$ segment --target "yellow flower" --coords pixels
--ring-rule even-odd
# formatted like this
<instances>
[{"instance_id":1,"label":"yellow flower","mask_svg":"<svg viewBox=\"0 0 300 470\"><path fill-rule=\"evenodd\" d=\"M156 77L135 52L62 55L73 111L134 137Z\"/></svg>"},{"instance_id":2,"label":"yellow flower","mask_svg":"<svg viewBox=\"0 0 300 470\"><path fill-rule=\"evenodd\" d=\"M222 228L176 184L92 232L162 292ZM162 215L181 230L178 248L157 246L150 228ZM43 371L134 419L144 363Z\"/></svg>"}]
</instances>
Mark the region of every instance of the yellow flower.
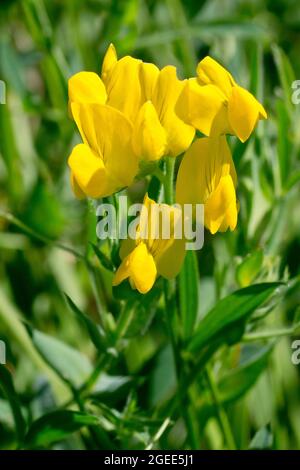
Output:
<instances>
[{"instance_id":1,"label":"yellow flower","mask_svg":"<svg viewBox=\"0 0 300 470\"><path fill-rule=\"evenodd\" d=\"M89 196L95 198L107 196L131 184L138 171L138 158L134 152L132 144L133 126L131 119L133 112L137 112L140 102L135 109L139 87L139 81L138 68L141 62L130 57L125 57L118 62L114 48L112 44L108 49L103 63L102 78L94 72L80 72L71 77L68 84L69 96L69 109L82 137L83 143L75 146L68 160L71 171L71 182L74 192L77 197ZM111 75L113 68L116 72Z\"/></svg>"},{"instance_id":2,"label":"yellow flower","mask_svg":"<svg viewBox=\"0 0 300 470\"><path fill-rule=\"evenodd\" d=\"M137 226L135 239L130 239L124 240L121 247L120 254L122 262L114 276L113 285L115 286L128 278L132 288L137 289L140 293L145 294L152 288L156 278L160 275L168 279L176 276L180 270L185 254L185 240L174 238L176 224L181 222L181 211L177 208L172 207L165 204L158 204L149 198L146 193L144 200L138 226ZM169 221L169 232L164 234L161 220Z\"/></svg>"},{"instance_id":3,"label":"yellow flower","mask_svg":"<svg viewBox=\"0 0 300 470\"><path fill-rule=\"evenodd\" d=\"M155 161L164 156L177 156L186 150L192 142L195 132L192 126L184 123L175 112L175 106L179 96L183 89L185 81L178 80L176 72L176 68L172 66L166 66L161 70L153 64L143 62L129 56L123 57L119 61L114 47L111 43L108 49L103 62L101 76L107 91L107 104L120 110L129 118L133 125L133 135L132 139L134 150L140 160L149 161Z\"/></svg>"},{"instance_id":4,"label":"yellow flower","mask_svg":"<svg viewBox=\"0 0 300 470\"><path fill-rule=\"evenodd\" d=\"M84 143L74 148L68 162L71 169L71 182L76 196L103 197L131 184L138 172L139 161L155 161L166 155L176 156L187 149L194 137L194 128L180 120L173 110L185 83L177 78L175 67L168 66L160 71L156 66L128 56L118 59L114 46L110 45L105 55L102 67L101 77L93 72L80 72L71 77L68 84L69 94L69 110L78 127Z\"/></svg>"},{"instance_id":5,"label":"yellow flower","mask_svg":"<svg viewBox=\"0 0 300 470\"><path fill-rule=\"evenodd\" d=\"M164 156L170 156L175 157L185 151L190 145L194 137L195 131L193 127L185 123L179 118L175 112L175 106L184 86L185 81L177 79L176 68L172 66L167 66L160 70L151 64L142 63L140 71L141 85L145 102L139 112L134 130L134 139L133 139L135 150L144 160L157 160Z\"/></svg>"},{"instance_id":6,"label":"yellow flower","mask_svg":"<svg viewBox=\"0 0 300 470\"><path fill-rule=\"evenodd\" d=\"M176 202L180 204L204 204L204 223L213 235L219 230L224 232L229 228L234 231L237 223L237 204L235 186L236 188L236 174L230 151L225 136L217 136L197 139L191 146L185 154L181 163L178 173L176 187Z\"/></svg>"},{"instance_id":7,"label":"yellow flower","mask_svg":"<svg viewBox=\"0 0 300 470\"><path fill-rule=\"evenodd\" d=\"M76 196L80 197L85 195L95 198L107 196L131 184L138 168L138 162L131 145L132 125L125 115L110 106L97 103L79 103L73 102L71 106L72 114L80 132L83 142L75 146L68 160L71 171L71 182Z\"/></svg>"},{"instance_id":8,"label":"yellow flower","mask_svg":"<svg viewBox=\"0 0 300 470\"><path fill-rule=\"evenodd\" d=\"M256 125L258 120L267 118L266 111L250 92L239 86L234 80L230 73L213 59L208 56L199 62L197 69L197 78L192 78L187 81L176 105L176 111L181 119L190 124L207 136L229 133L236 135L243 143L248 139Z\"/></svg>"}]
</instances>

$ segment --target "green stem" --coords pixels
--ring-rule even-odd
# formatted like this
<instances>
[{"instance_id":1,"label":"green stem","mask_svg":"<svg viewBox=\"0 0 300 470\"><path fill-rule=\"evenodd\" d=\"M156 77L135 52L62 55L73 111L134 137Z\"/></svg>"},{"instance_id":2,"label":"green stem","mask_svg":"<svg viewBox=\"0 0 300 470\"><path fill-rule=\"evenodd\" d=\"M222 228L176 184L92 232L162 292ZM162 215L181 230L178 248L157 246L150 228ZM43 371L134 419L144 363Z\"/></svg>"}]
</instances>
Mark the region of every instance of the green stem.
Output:
<instances>
[{"instance_id":1,"label":"green stem","mask_svg":"<svg viewBox=\"0 0 300 470\"><path fill-rule=\"evenodd\" d=\"M152 450L153 447L158 440L159 442L159 440L166 430L170 423L170 417L166 418L151 441L148 445L145 450Z\"/></svg>"},{"instance_id":2,"label":"green stem","mask_svg":"<svg viewBox=\"0 0 300 470\"><path fill-rule=\"evenodd\" d=\"M174 191L173 187L174 181L174 176L175 158L173 157L166 157L166 171L164 185L165 198L165 202L170 205L174 203Z\"/></svg>"},{"instance_id":3,"label":"green stem","mask_svg":"<svg viewBox=\"0 0 300 470\"><path fill-rule=\"evenodd\" d=\"M225 441L227 444L229 450L236 450L236 446L228 417L224 409L220 399L217 385L214 377L208 365L206 368L206 376L207 380L213 400L217 409L219 422L221 428L224 436Z\"/></svg>"},{"instance_id":4,"label":"green stem","mask_svg":"<svg viewBox=\"0 0 300 470\"><path fill-rule=\"evenodd\" d=\"M54 240L36 232L21 221L17 218L11 214L0 210L0 216L17 227L19 228L30 236L46 244L52 245L55 247L72 254L76 257L85 261L87 261L85 255L62 243Z\"/></svg>"},{"instance_id":5,"label":"green stem","mask_svg":"<svg viewBox=\"0 0 300 470\"><path fill-rule=\"evenodd\" d=\"M288 328L284 328L271 331L265 331L246 334L242 337L242 342L252 342L270 339L278 337L290 336L296 333L299 329L299 325L295 325L294 327Z\"/></svg>"},{"instance_id":6,"label":"green stem","mask_svg":"<svg viewBox=\"0 0 300 470\"><path fill-rule=\"evenodd\" d=\"M198 442L194 431L193 420L188 401L189 394L183 394L183 387L180 385L185 382L185 376L184 365L182 362L180 354L180 347L174 333L175 328L173 327L173 323L176 307L174 304L174 296L171 291L170 286L170 281L165 280L164 285L165 307L167 327L168 327L168 333L170 338L175 366L175 370L178 387L178 405L180 408L182 418L183 416L188 433L190 443L193 449L197 448Z\"/></svg>"},{"instance_id":7,"label":"green stem","mask_svg":"<svg viewBox=\"0 0 300 470\"><path fill-rule=\"evenodd\" d=\"M125 305L123 310L118 321L115 338L115 348L118 352L120 348L120 343L123 337L124 337L131 322L131 320L134 314L134 305L130 302ZM99 360L91 374L83 386L80 390L80 394L85 394L92 389L102 371L109 370L115 358L112 354L107 359L107 355L102 355Z\"/></svg>"},{"instance_id":8,"label":"green stem","mask_svg":"<svg viewBox=\"0 0 300 470\"><path fill-rule=\"evenodd\" d=\"M119 318L116 330L116 347L118 348L119 343L122 338L125 334L133 318L135 312L134 303L130 302L126 302Z\"/></svg>"},{"instance_id":9,"label":"green stem","mask_svg":"<svg viewBox=\"0 0 300 470\"><path fill-rule=\"evenodd\" d=\"M180 410L187 429L190 444L193 449L197 449L199 445L199 440L196 433L193 421L194 414L190 406L191 402L188 393L185 397L181 384L185 382L186 373L185 372L185 365L180 353L180 345L175 333L174 323L176 319L176 298L171 288L171 282L166 280L164 284L165 307L168 330L172 348L175 365L176 374L178 386L179 404ZM175 159L172 157L166 157L166 163L164 185L165 202L170 205L174 203L174 175Z\"/></svg>"}]
</instances>

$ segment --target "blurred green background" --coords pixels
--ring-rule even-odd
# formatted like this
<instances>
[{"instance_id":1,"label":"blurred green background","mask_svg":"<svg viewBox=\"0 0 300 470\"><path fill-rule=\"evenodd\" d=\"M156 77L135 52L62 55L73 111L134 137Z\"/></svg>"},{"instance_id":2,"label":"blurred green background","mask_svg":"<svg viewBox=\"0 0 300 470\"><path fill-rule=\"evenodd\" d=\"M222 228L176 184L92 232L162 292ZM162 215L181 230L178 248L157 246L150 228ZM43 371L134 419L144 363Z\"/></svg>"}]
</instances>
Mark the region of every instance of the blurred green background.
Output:
<instances>
[{"instance_id":1,"label":"blurred green background","mask_svg":"<svg viewBox=\"0 0 300 470\"><path fill-rule=\"evenodd\" d=\"M61 406L65 410L69 401L83 412L88 410L90 418L78 418L53 441L42 433L31 431L28 447L69 448L208 448L215 449L228 447L222 431L229 423L236 447L244 449L250 447L289 449L300 449L300 425L299 366L291 364L292 341L297 338L300 261L299 181L300 107L291 103L292 82L300 76L300 8L298 0L186 0L85 0L0 0L0 79L6 83L6 104L0 105L0 338L6 343L7 369L12 374L14 389L4 373L0 375L3 387L0 397L0 448L14 448L19 434L24 433L24 420L29 423ZM67 157L79 138L67 110L67 80L74 73L84 69L99 72L105 50L113 41L120 57L127 54L161 65L175 64L181 78L195 75L196 63L208 53L231 71L238 83L248 89L264 104L269 116L268 122L260 123L254 136L244 145L230 139L239 180L238 193L241 208L236 232L210 236L206 232L204 249L187 260L200 274L193 310L199 320L222 297L253 282L285 280L289 282L278 303L272 303L257 313L246 338L231 348L221 346L211 365L220 388L219 407L211 404L203 375L199 374L189 393L193 407L190 419L172 415L170 400L176 389L173 360L164 313L164 305L156 293L145 302L134 297L135 309L116 360L106 343L119 318L127 318L123 302L112 296L109 260L94 253L91 243L96 243L95 207L91 201L76 201L70 189ZM279 337L258 343L250 334L275 328ZM93 394L85 400L78 396L78 388L92 375ZM65 292L86 316L66 304ZM105 346L101 345L102 332L94 325L103 322ZM141 193L146 183L135 188L135 195ZM91 416L98 417L97 426L80 427L94 424ZM181 297L180 308L189 310ZM96 363L98 375L91 374ZM117 246L108 247L115 254ZM99 351L106 348L104 357Z\"/></svg>"}]
</instances>

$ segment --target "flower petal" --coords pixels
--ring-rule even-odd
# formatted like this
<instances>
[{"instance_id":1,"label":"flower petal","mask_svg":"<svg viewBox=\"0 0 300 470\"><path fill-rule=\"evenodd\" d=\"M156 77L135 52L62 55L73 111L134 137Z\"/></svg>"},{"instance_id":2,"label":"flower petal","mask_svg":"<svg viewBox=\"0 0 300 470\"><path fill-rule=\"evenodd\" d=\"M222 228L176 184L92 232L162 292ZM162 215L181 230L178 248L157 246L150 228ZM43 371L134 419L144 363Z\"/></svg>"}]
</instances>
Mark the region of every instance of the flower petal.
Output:
<instances>
[{"instance_id":1,"label":"flower petal","mask_svg":"<svg viewBox=\"0 0 300 470\"><path fill-rule=\"evenodd\" d=\"M106 84L109 79L109 76L114 66L117 62L118 60L116 50L113 44L111 43L107 49L103 60L101 73L101 77L104 83Z\"/></svg>"},{"instance_id":2,"label":"flower petal","mask_svg":"<svg viewBox=\"0 0 300 470\"><path fill-rule=\"evenodd\" d=\"M140 109L134 128L132 140L133 144L133 148L136 154L140 159L148 161L154 161L159 159L163 156L166 146L166 133L159 120L155 109L153 105L149 100Z\"/></svg>"},{"instance_id":3,"label":"flower petal","mask_svg":"<svg viewBox=\"0 0 300 470\"><path fill-rule=\"evenodd\" d=\"M81 189L79 185L76 180L75 176L74 176L73 172L71 172L70 177L71 186L75 196L79 199L81 199L85 198L85 194L84 193Z\"/></svg>"},{"instance_id":4,"label":"flower petal","mask_svg":"<svg viewBox=\"0 0 300 470\"><path fill-rule=\"evenodd\" d=\"M152 288L157 276L157 271L153 256L149 252L145 243L140 243L122 262L115 275L113 282L113 286L120 284L125 279L129 277L131 282L140 293L145 294Z\"/></svg>"},{"instance_id":5,"label":"flower petal","mask_svg":"<svg viewBox=\"0 0 300 470\"><path fill-rule=\"evenodd\" d=\"M84 142L88 144L94 152L102 158L108 175L114 180L119 189L130 184L133 180L137 172L138 168L137 158L132 149L132 125L122 113L115 109L107 105L89 104L81 105L73 103L72 108L74 118L82 136Z\"/></svg>"},{"instance_id":6,"label":"flower petal","mask_svg":"<svg viewBox=\"0 0 300 470\"><path fill-rule=\"evenodd\" d=\"M79 72L71 77L68 82L68 93L70 102L87 103L96 103L105 104L107 97L106 90L104 84L101 79L96 73L92 72Z\"/></svg>"},{"instance_id":7,"label":"flower petal","mask_svg":"<svg viewBox=\"0 0 300 470\"><path fill-rule=\"evenodd\" d=\"M86 144L80 144L75 146L68 160L69 167L71 168L73 177L82 192L87 196L95 198L101 197L105 195L111 194L114 188L105 169L102 159L95 154ZM77 187L75 193L77 192Z\"/></svg>"},{"instance_id":8,"label":"flower petal","mask_svg":"<svg viewBox=\"0 0 300 470\"><path fill-rule=\"evenodd\" d=\"M216 61L209 56L207 56L198 63L197 70L198 81L200 85L205 85L212 84L217 86L224 94L228 98L230 95L232 86L234 86L235 82L233 78L229 72L222 66Z\"/></svg>"},{"instance_id":9,"label":"flower petal","mask_svg":"<svg viewBox=\"0 0 300 470\"><path fill-rule=\"evenodd\" d=\"M239 86L234 86L228 104L228 118L233 131L242 142L244 142L248 139L257 123L259 119L266 119L267 115L263 107L250 92Z\"/></svg>"},{"instance_id":10,"label":"flower petal","mask_svg":"<svg viewBox=\"0 0 300 470\"><path fill-rule=\"evenodd\" d=\"M191 146L185 154L180 165L177 178L176 191L176 201L180 204L189 204L204 203L219 182L223 170L223 162L230 161L230 152L224 136L220 137L198 138ZM229 174L229 163L227 167Z\"/></svg>"},{"instance_id":11,"label":"flower petal","mask_svg":"<svg viewBox=\"0 0 300 470\"><path fill-rule=\"evenodd\" d=\"M205 220L205 224L209 230L213 233L220 229L221 224L223 229L230 227L232 230L235 228L237 216L236 197L235 193L236 175L230 151L225 136L202 138L195 141L184 156L178 172L176 188L176 201L181 204L204 204Z\"/></svg>"},{"instance_id":12,"label":"flower petal","mask_svg":"<svg viewBox=\"0 0 300 470\"><path fill-rule=\"evenodd\" d=\"M187 80L176 104L175 110L179 117L185 122L192 125L201 132L208 136L212 134L221 134L226 132L228 127L227 117L224 111L226 111L225 105L226 101L222 92L214 85L210 85L200 86L195 78Z\"/></svg>"},{"instance_id":13,"label":"flower petal","mask_svg":"<svg viewBox=\"0 0 300 470\"><path fill-rule=\"evenodd\" d=\"M159 70L157 66L151 63L142 62L140 68L140 78L142 97L142 103L149 100L152 100L155 87L159 74Z\"/></svg>"},{"instance_id":14,"label":"flower petal","mask_svg":"<svg viewBox=\"0 0 300 470\"><path fill-rule=\"evenodd\" d=\"M158 274L162 276L167 279L171 279L177 276L178 272L179 273L183 263L186 251L185 250L185 245L186 241L183 239L174 239L174 240L170 247L165 251L163 253L156 261L157 268Z\"/></svg>"},{"instance_id":15,"label":"flower petal","mask_svg":"<svg viewBox=\"0 0 300 470\"><path fill-rule=\"evenodd\" d=\"M153 95L153 104L157 112L160 121L166 131L167 139L167 144L166 153L171 156L177 156L187 149L192 142L195 132L193 127L183 122L175 113L175 106L179 96L184 86L184 82L178 79L176 73L176 68L172 66L166 66L160 71Z\"/></svg>"},{"instance_id":16,"label":"flower petal","mask_svg":"<svg viewBox=\"0 0 300 470\"><path fill-rule=\"evenodd\" d=\"M80 133L82 139L84 143L88 145L94 152L99 154L102 158L98 145L96 131L96 126L92 103L87 103L71 102L71 113Z\"/></svg>"},{"instance_id":17,"label":"flower petal","mask_svg":"<svg viewBox=\"0 0 300 470\"><path fill-rule=\"evenodd\" d=\"M132 252L136 245L136 240L131 238L127 238L123 240L122 240L119 252L119 255L121 259L122 260Z\"/></svg>"},{"instance_id":18,"label":"flower petal","mask_svg":"<svg viewBox=\"0 0 300 470\"><path fill-rule=\"evenodd\" d=\"M111 69L107 79L106 86L108 97L107 104L117 109L126 115L129 120L133 122L136 117L141 104L141 89L139 75L141 61L133 58L129 56L125 56L116 63Z\"/></svg>"},{"instance_id":19,"label":"flower petal","mask_svg":"<svg viewBox=\"0 0 300 470\"><path fill-rule=\"evenodd\" d=\"M235 188L230 174L222 177L221 178L218 185L207 201L205 202L204 213L204 219L205 225L213 235L219 230L224 231L229 227L232 231L235 229L237 222L237 208Z\"/></svg>"}]
</instances>

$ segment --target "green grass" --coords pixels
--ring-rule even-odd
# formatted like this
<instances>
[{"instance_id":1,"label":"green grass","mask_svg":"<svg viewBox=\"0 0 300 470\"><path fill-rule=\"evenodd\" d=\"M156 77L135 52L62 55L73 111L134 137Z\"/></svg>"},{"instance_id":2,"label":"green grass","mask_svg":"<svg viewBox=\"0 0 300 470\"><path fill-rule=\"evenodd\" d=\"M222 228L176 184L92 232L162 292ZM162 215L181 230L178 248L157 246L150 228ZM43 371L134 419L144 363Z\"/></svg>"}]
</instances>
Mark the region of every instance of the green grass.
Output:
<instances>
[{"instance_id":1,"label":"green grass","mask_svg":"<svg viewBox=\"0 0 300 470\"><path fill-rule=\"evenodd\" d=\"M101 449L242 449L255 448L300 449L299 366L292 364L292 342L299 337L300 233L299 221L300 139L299 125L300 107L291 103L292 81L300 77L298 1L248 1L112 0L65 1L35 0L2 0L0 8L0 77L7 85L7 103L0 106L0 336L7 346L7 365L0 365L0 448ZM120 55L130 54L161 66L175 64L181 77L193 75L197 62L208 53L227 67L241 85L251 90L267 109L269 120L260 123L252 138L244 145L231 138L230 143L238 174L239 222L235 232L212 236L206 231L204 248L197 253L189 252L180 276L170 284L160 279L149 294L141 297L125 283L112 290L111 283L118 250L116 244L97 245L95 209L91 201L77 201L70 190L67 158L78 137L67 108L67 79L79 70L99 71L104 52L110 42L114 43ZM134 200L142 200L144 185L136 186L130 191Z\"/></svg>"}]
</instances>

